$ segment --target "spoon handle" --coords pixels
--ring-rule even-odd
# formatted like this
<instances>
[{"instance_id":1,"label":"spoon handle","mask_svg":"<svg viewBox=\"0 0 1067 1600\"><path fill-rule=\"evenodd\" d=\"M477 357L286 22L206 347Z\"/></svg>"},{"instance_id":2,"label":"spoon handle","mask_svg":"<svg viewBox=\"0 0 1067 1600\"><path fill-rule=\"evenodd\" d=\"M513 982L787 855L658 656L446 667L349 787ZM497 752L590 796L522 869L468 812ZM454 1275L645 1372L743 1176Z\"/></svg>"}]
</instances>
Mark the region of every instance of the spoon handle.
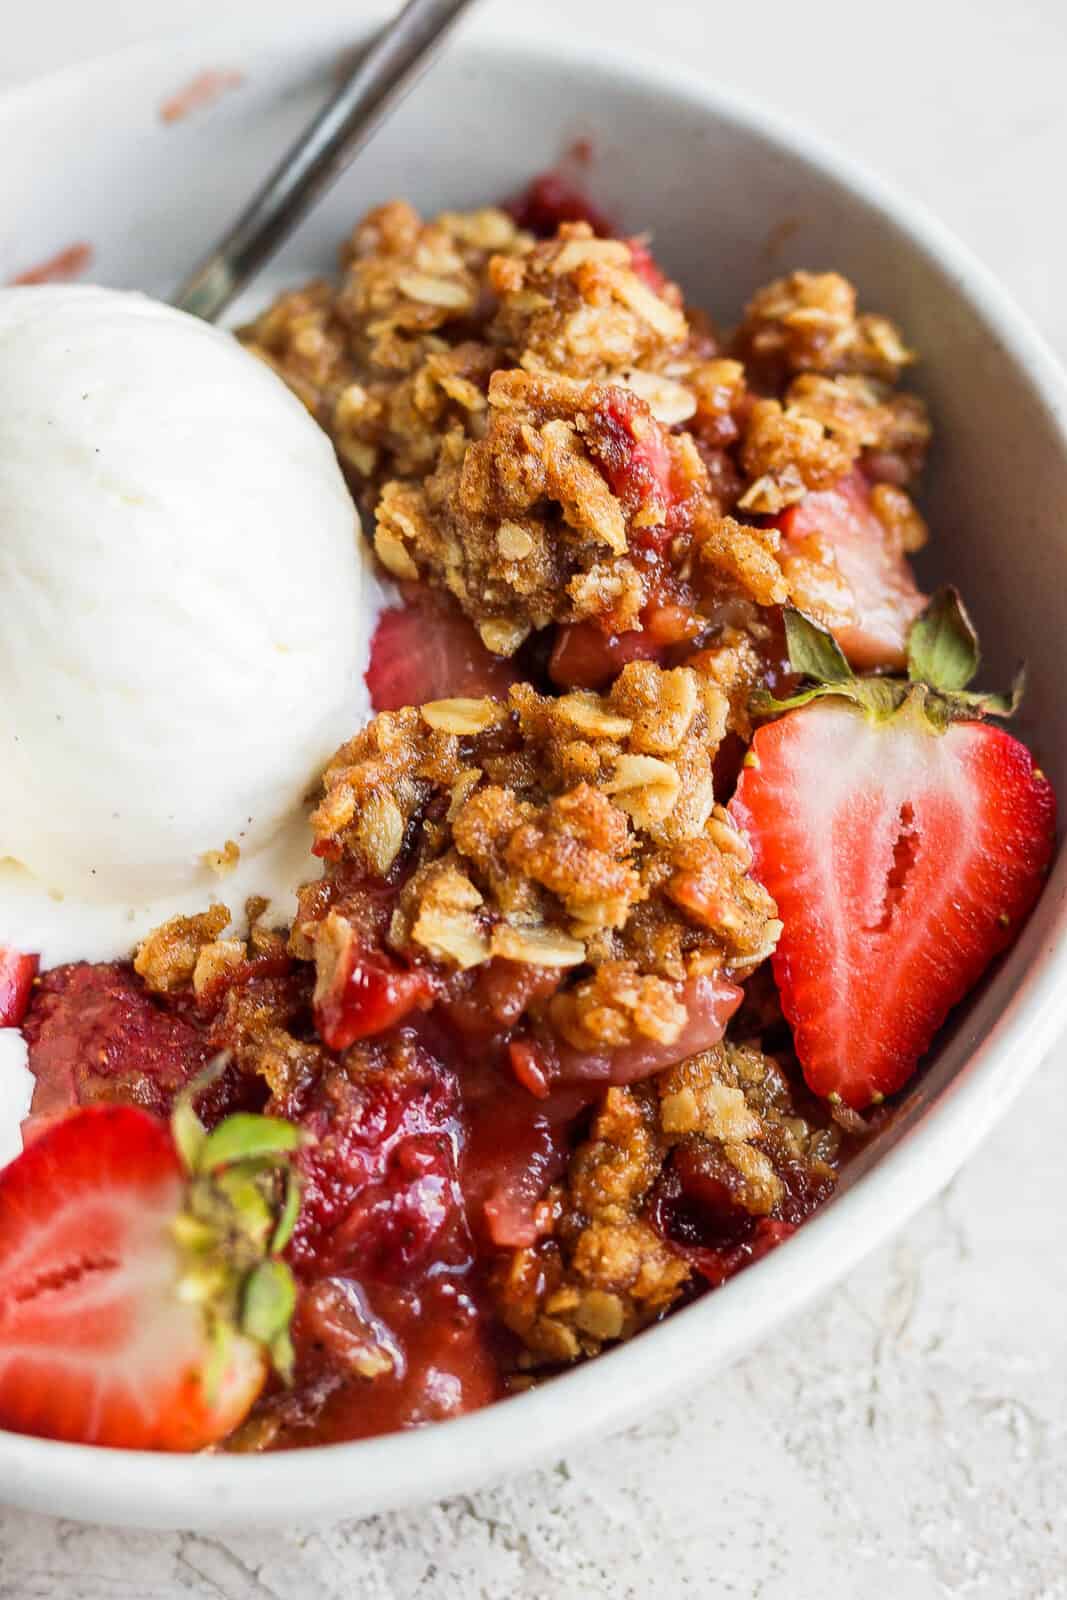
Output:
<instances>
[{"instance_id":1,"label":"spoon handle","mask_svg":"<svg viewBox=\"0 0 1067 1600\"><path fill-rule=\"evenodd\" d=\"M428 66L437 46L474 0L409 0L396 18L382 31L305 132L294 143L226 235L174 295L174 306L213 322L267 259L275 252L323 192L332 185Z\"/></svg>"}]
</instances>

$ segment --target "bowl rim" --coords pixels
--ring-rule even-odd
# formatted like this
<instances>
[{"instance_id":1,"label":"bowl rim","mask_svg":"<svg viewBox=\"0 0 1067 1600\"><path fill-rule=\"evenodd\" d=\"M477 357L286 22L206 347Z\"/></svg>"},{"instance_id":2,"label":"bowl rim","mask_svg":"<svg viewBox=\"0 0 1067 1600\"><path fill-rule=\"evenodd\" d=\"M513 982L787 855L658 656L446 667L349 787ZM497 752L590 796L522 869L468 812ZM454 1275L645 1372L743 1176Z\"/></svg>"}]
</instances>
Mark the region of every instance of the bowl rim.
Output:
<instances>
[{"instance_id":1,"label":"bowl rim","mask_svg":"<svg viewBox=\"0 0 1067 1600\"><path fill-rule=\"evenodd\" d=\"M1042 895L1049 927L1006 1007L925 1116L781 1250L647 1333L536 1388L457 1419L404 1433L264 1455L173 1456L61 1443L0 1431L0 1502L77 1518L148 1527L212 1529L314 1522L393 1509L469 1489L571 1449L662 1404L686 1384L741 1356L755 1325L761 1340L878 1246L951 1179L1045 1057L1067 1018L1067 853L1062 851ZM958 293L1023 369L1067 456L1067 380L1049 346L981 261L928 211L823 137L742 93L721 87L694 69L642 57L579 32L561 53L526 24L479 20L450 49L487 59L534 58L541 67L578 66L599 77L687 103L753 133L840 186L854 200L877 207L918 251L951 275ZM29 80L0 92L0 117L72 84L157 63L164 50L180 65L183 50L232 42L234 51L280 51L290 32L276 16L253 28L228 23L205 30L177 30ZM304 15L293 59L370 34L379 13L357 19L331 3Z\"/></svg>"}]
</instances>

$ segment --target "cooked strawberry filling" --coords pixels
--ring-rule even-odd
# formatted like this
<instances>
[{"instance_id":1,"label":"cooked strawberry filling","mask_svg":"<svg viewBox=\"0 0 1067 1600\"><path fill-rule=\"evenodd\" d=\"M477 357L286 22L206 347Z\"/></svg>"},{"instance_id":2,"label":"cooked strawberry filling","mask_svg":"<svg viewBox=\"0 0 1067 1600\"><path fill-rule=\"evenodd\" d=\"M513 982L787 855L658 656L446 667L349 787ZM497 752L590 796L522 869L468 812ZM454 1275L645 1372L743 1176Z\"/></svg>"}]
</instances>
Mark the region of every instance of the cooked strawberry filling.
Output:
<instances>
[{"instance_id":1,"label":"cooked strawberry filling","mask_svg":"<svg viewBox=\"0 0 1067 1600\"><path fill-rule=\"evenodd\" d=\"M324 1043L332 1050L344 1050L361 1039L380 1034L400 1023L414 1008L429 1006L433 997L433 984L426 972L405 968L379 951L364 948L349 923L335 917L336 941L330 956L321 963L314 998L315 1024Z\"/></svg>"},{"instance_id":2,"label":"cooked strawberry filling","mask_svg":"<svg viewBox=\"0 0 1067 1600\"><path fill-rule=\"evenodd\" d=\"M442 599L421 593L416 586L407 586L404 605L387 609L380 617L371 644L370 658L365 677L374 711L392 710L446 696L473 696L505 692L517 676L509 663L491 654L459 610Z\"/></svg>"},{"instance_id":3,"label":"cooked strawberry filling","mask_svg":"<svg viewBox=\"0 0 1067 1600\"><path fill-rule=\"evenodd\" d=\"M561 223L580 221L588 222L598 234L608 237L615 231L608 217L589 198L578 184L560 171L547 171L534 178L523 193L507 206L518 226L540 237L552 237Z\"/></svg>"},{"instance_id":4,"label":"cooked strawberry filling","mask_svg":"<svg viewBox=\"0 0 1067 1600\"><path fill-rule=\"evenodd\" d=\"M148 995L128 965L93 966L80 964L52 969L43 975L23 1027L36 1083L32 1114L47 1116L73 1106L125 1100L160 1115L168 1114L176 1092L206 1064L210 1051L205 1038L192 1023Z\"/></svg>"},{"instance_id":5,"label":"cooked strawberry filling","mask_svg":"<svg viewBox=\"0 0 1067 1600\"><path fill-rule=\"evenodd\" d=\"M632 629L619 634L607 633L597 624L588 622L563 625L558 631L549 665L549 675L553 683L562 688L599 689L610 683L630 661L663 659L667 645L659 640L650 628Z\"/></svg>"},{"instance_id":6,"label":"cooked strawberry filling","mask_svg":"<svg viewBox=\"0 0 1067 1600\"><path fill-rule=\"evenodd\" d=\"M949 1014L1013 940L1039 896L1055 847L1055 797L1028 751L1000 726L1017 700L973 690L978 642L956 591L924 598L910 564L927 531L909 495L930 435L922 402L897 386L913 354L838 274L795 272L757 292L729 340L686 305L641 238L619 237L562 174L544 174L515 207L424 220L399 201L370 213L344 249L343 280L287 295L241 335L292 387L330 434L398 599L380 618L365 677L376 716L332 755L315 792L307 875L290 928L272 929L254 900L239 932L224 904L162 924L126 962L53 968L0 946L0 1027L22 1026L36 1085L25 1154L0 1173L0 1426L109 1444L256 1450L356 1438L460 1415L634 1335L768 1254L830 1196L849 1152L892 1112ZM88 1356L71 1333L90 1304Z\"/></svg>"}]
</instances>

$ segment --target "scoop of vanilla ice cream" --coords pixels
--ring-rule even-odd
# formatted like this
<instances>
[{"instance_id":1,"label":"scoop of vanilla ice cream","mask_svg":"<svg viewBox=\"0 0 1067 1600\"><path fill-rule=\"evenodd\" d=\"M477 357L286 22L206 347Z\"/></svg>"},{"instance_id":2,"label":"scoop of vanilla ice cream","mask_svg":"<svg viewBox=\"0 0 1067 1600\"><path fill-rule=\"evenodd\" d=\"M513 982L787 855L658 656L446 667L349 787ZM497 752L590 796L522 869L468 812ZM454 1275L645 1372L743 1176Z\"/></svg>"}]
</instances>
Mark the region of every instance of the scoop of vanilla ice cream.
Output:
<instances>
[{"instance_id":1,"label":"scoop of vanilla ice cream","mask_svg":"<svg viewBox=\"0 0 1067 1600\"><path fill-rule=\"evenodd\" d=\"M0 290L0 857L12 857L48 890L83 899L143 904L204 883L203 855L234 839L247 862L295 816L325 757L363 721L367 623L356 513L327 439L279 379L226 334L142 296L103 289L59 286Z\"/></svg>"}]
</instances>

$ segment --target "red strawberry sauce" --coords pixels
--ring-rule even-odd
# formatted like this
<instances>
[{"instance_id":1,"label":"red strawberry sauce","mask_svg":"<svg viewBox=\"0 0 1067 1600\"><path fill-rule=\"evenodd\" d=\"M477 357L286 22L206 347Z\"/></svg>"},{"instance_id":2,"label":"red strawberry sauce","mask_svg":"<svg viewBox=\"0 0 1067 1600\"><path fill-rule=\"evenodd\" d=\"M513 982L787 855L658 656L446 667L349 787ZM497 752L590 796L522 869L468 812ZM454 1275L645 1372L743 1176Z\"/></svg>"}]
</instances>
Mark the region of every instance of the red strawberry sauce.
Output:
<instances>
[{"instance_id":1,"label":"red strawberry sauce","mask_svg":"<svg viewBox=\"0 0 1067 1600\"><path fill-rule=\"evenodd\" d=\"M297 1359L295 1388L268 1398L264 1409L281 1428L269 1440L276 1447L360 1437L410 1427L477 1408L505 1393L508 1342L488 1310L483 1264L495 1245L513 1245L536 1238L535 1209L547 1185L562 1175L591 1097L583 1088L562 1089L539 1101L497 1065L488 1041L496 993L457 1004L447 1028L423 1019L384 1035L366 1070L344 1067L331 1055L317 1080L296 1084L273 1107L298 1121L314 1142L300 1155L305 1199L289 1255L303 1290L293 1330ZM225 993L214 993L200 1008L187 999L150 995L128 963L75 964L46 971L36 988L23 1030L37 1084L27 1135L77 1105L122 1101L166 1116L178 1092L229 1039ZM266 1086L232 1067L198 1105L209 1124L237 1106L262 1108ZM293 990L294 975L273 971L241 976L265 1000L288 995L293 1032L310 1032L310 996ZM360 1362L374 1361L374 1382L360 1381Z\"/></svg>"}]
</instances>

